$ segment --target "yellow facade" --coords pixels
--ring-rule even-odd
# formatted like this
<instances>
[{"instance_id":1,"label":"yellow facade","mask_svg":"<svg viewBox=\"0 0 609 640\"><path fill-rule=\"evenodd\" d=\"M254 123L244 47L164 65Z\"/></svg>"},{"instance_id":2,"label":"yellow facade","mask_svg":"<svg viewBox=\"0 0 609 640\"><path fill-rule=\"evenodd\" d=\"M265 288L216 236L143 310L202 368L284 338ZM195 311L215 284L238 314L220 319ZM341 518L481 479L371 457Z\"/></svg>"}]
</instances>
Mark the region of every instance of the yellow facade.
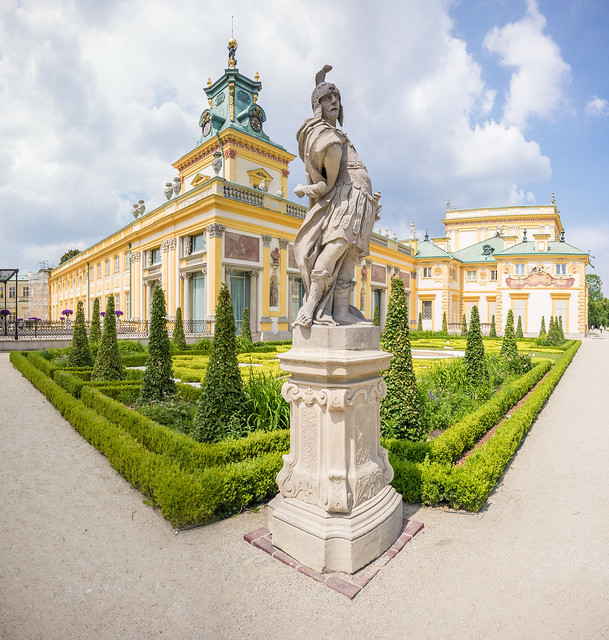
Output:
<instances>
[{"instance_id":1,"label":"yellow facade","mask_svg":"<svg viewBox=\"0 0 609 640\"><path fill-rule=\"evenodd\" d=\"M266 137L261 123L267 118L257 102L261 84L243 77L232 67L206 89L210 106L201 116L202 138L197 146L173 164L179 175L179 194L166 191L169 201L125 226L55 269L49 279L50 318L60 319L62 310L83 302L89 320L95 298L100 298L102 310L109 295L115 295L116 308L123 312L123 321L140 324L149 320L153 286L163 285L170 320L181 307L187 333L198 335L213 331L216 299L223 280L230 284L236 321L239 326L245 306L249 311L252 332L257 339L286 339L303 297L303 284L292 253L295 236L306 214L306 208L287 199L289 167L295 156ZM566 333L584 333L587 319L587 289L584 275L589 256L565 243L559 213L555 203L544 206L445 211L445 237L418 241L413 233L403 242L374 231L369 254L356 268L351 302L371 319L377 305L383 325L392 276L403 279L409 303L410 325L416 327L420 313L424 329L440 330L445 313L448 324L455 326L477 305L482 323L489 326L493 315L500 333L508 308L525 315L522 322L529 332L537 332L541 316L562 315Z\"/></svg>"}]
</instances>

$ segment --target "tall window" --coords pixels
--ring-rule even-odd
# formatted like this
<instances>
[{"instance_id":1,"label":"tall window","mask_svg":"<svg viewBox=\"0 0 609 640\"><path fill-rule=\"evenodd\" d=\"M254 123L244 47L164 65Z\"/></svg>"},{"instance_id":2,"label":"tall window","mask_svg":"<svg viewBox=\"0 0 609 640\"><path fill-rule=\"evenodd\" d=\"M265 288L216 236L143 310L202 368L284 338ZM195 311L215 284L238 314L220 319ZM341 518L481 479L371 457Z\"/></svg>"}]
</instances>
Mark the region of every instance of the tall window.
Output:
<instances>
[{"instance_id":1,"label":"tall window","mask_svg":"<svg viewBox=\"0 0 609 640\"><path fill-rule=\"evenodd\" d=\"M110 261L108 258L105 263L105 274L106 276L110 275Z\"/></svg>"},{"instance_id":2,"label":"tall window","mask_svg":"<svg viewBox=\"0 0 609 640\"><path fill-rule=\"evenodd\" d=\"M124 265L125 265L125 269L128 269L130 266L131 256L130 251L127 251L125 254Z\"/></svg>"},{"instance_id":3,"label":"tall window","mask_svg":"<svg viewBox=\"0 0 609 640\"><path fill-rule=\"evenodd\" d=\"M102 275L102 268L101 263L98 263L97 268L97 278L98 280L101 279Z\"/></svg>"},{"instance_id":4,"label":"tall window","mask_svg":"<svg viewBox=\"0 0 609 640\"><path fill-rule=\"evenodd\" d=\"M206 247L205 233L202 233L192 236L191 243L191 252L193 253L205 251Z\"/></svg>"},{"instance_id":5,"label":"tall window","mask_svg":"<svg viewBox=\"0 0 609 640\"><path fill-rule=\"evenodd\" d=\"M153 265L160 264L161 262L161 253L160 246L159 248L153 249L151 251L151 264Z\"/></svg>"},{"instance_id":6,"label":"tall window","mask_svg":"<svg viewBox=\"0 0 609 640\"><path fill-rule=\"evenodd\" d=\"M432 268L430 267L423 267L422 270L422 277L425 278L431 278L432 276Z\"/></svg>"},{"instance_id":7,"label":"tall window","mask_svg":"<svg viewBox=\"0 0 609 640\"><path fill-rule=\"evenodd\" d=\"M14 299L16 296L16 287L14 286L9 286L8 291L8 298L10 299Z\"/></svg>"},{"instance_id":8,"label":"tall window","mask_svg":"<svg viewBox=\"0 0 609 640\"><path fill-rule=\"evenodd\" d=\"M115 273L118 273L120 269L120 256L118 255L116 255L114 259L114 269Z\"/></svg>"},{"instance_id":9,"label":"tall window","mask_svg":"<svg viewBox=\"0 0 609 640\"><path fill-rule=\"evenodd\" d=\"M126 292L125 294L124 292L124 302L125 310L124 308L125 318L129 319L131 316L130 297L130 293Z\"/></svg>"},{"instance_id":10,"label":"tall window","mask_svg":"<svg viewBox=\"0 0 609 640\"><path fill-rule=\"evenodd\" d=\"M191 289L192 300L191 311L193 323L193 330L198 331L203 329L204 327L198 325L197 321L199 324L205 321L205 276L199 272L192 278ZM190 319L186 318L184 319L188 321Z\"/></svg>"},{"instance_id":11,"label":"tall window","mask_svg":"<svg viewBox=\"0 0 609 640\"><path fill-rule=\"evenodd\" d=\"M497 270L491 270L490 273L490 281L497 281Z\"/></svg>"},{"instance_id":12,"label":"tall window","mask_svg":"<svg viewBox=\"0 0 609 640\"><path fill-rule=\"evenodd\" d=\"M29 286L23 286L22 289L22 297L26 297L25 298L29 297L30 293Z\"/></svg>"},{"instance_id":13,"label":"tall window","mask_svg":"<svg viewBox=\"0 0 609 640\"><path fill-rule=\"evenodd\" d=\"M430 320L432 317L432 301L430 300L428 301L422 301L422 312L421 310L423 320Z\"/></svg>"},{"instance_id":14,"label":"tall window","mask_svg":"<svg viewBox=\"0 0 609 640\"><path fill-rule=\"evenodd\" d=\"M305 292L303 283L301 277L296 277L290 282L289 303L289 317L290 321L295 321L298 311L302 305Z\"/></svg>"},{"instance_id":15,"label":"tall window","mask_svg":"<svg viewBox=\"0 0 609 640\"><path fill-rule=\"evenodd\" d=\"M233 272L230 279L230 286L233 309L237 329L240 333L244 307L250 307L250 276L244 272Z\"/></svg>"}]
</instances>

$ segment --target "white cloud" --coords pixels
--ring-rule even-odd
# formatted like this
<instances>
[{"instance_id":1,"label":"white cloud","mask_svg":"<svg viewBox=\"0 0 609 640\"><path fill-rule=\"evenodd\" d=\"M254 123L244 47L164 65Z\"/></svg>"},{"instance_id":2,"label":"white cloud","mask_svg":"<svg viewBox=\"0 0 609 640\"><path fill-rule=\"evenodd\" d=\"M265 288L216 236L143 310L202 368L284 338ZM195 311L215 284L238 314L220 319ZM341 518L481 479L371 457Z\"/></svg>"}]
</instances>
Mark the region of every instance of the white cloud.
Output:
<instances>
[{"instance_id":1,"label":"white cloud","mask_svg":"<svg viewBox=\"0 0 609 640\"><path fill-rule=\"evenodd\" d=\"M594 97L587 101L585 107L585 111L586 115L591 116L609 116L609 102L605 99L599 98L598 96L594 96Z\"/></svg>"},{"instance_id":2,"label":"white cloud","mask_svg":"<svg viewBox=\"0 0 609 640\"><path fill-rule=\"evenodd\" d=\"M515 69L512 75L504 112L504 118L507 124L512 124L522 128L526 127L531 117L547 118L565 106L564 87L570 78L570 67L562 58L560 49L551 37L545 33L546 19L539 11L536 0L527 0L527 11L524 17L501 28L495 27L485 36L484 45L489 52L499 54L502 66Z\"/></svg>"},{"instance_id":3,"label":"white cloud","mask_svg":"<svg viewBox=\"0 0 609 640\"><path fill-rule=\"evenodd\" d=\"M529 116L555 107L556 101L538 107L531 97L523 103L518 77L548 73L555 80L540 93L545 94L565 75L555 44L543 32L545 21L532 3L525 19L496 31L502 57L518 68L511 89L509 108L514 115L499 123L489 118L497 100L497 89L488 83L464 40L456 37L444 0L392 2L388 13L382 5L343 0L330 4L320 0L268 1L261 7L245 0L212 4L189 0L140 0L96 2L81 0L7 0L0 10L0 185L0 210L15 212L13 225L0 239L0 252L10 262L56 260L67 248L87 246L130 221L131 202L143 198L149 211L164 202L163 184L176 174L170 164L193 148L199 138L198 117L207 104L203 88L209 76L215 80L225 69L232 14L239 46L237 55L240 71L251 78L259 70L263 84L260 102L269 117L264 129L274 141L295 152L295 132L310 113L310 98L315 72L327 62L335 66L328 78L340 87L345 107L345 127L368 167L375 186L383 191L383 225L405 233L412 218L422 228L431 222L439 233L444 204L448 197L457 207L501 205L516 199L534 201L530 187L551 177L550 162L536 142L526 138L521 129ZM532 43L545 63L535 66L515 56ZM301 162L292 164L291 185L303 179Z\"/></svg>"}]
</instances>

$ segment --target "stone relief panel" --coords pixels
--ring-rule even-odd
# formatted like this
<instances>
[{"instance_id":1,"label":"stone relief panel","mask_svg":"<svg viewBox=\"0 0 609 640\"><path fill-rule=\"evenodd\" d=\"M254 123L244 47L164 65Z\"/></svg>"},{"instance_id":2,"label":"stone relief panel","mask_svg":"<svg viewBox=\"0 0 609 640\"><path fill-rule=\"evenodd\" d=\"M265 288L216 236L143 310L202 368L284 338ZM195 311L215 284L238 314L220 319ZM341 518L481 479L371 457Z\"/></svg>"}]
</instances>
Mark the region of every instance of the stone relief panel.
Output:
<instances>
[{"instance_id":1,"label":"stone relief panel","mask_svg":"<svg viewBox=\"0 0 609 640\"><path fill-rule=\"evenodd\" d=\"M259 238L230 232L225 232L225 258L239 260L255 262L259 262L260 259Z\"/></svg>"},{"instance_id":2,"label":"stone relief panel","mask_svg":"<svg viewBox=\"0 0 609 640\"><path fill-rule=\"evenodd\" d=\"M381 283L385 284L387 279L387 275L386 268L380 265L372 264L371 269L371 282Z\"/></svg>"}]
</instances>

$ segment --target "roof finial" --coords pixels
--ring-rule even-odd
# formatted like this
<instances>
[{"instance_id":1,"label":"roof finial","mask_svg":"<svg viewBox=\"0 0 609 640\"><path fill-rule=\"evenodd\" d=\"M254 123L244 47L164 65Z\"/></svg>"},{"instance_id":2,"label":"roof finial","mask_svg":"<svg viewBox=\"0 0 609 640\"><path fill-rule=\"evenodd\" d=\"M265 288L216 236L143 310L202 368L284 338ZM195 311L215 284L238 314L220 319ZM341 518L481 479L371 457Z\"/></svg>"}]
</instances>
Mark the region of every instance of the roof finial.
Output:
<instances>
[{"instance_id":1,"label":"roof finial","mask_svg":"<svg viewBox=\"0 0 609 640\"><path fill-rule=\"evenodd\" d=\"M554 192L552 192L551 197L551 203L552 205L556 205L555 195Z\"/></svg>"},{"instance_id":2,"label":"roof finial","mask_svg":"<svg viewBox=\"0 0 609 640\"><path fill-rule=\"evenodd\" d=\"M233 69L237 66L237 61L235 56L238 45L236 40L232 36L228 43L229 56L228 65L229 69Z\"/></svg>"},{"instance_id":3,"label":"roof finial","mask_svg":"<svg viewBox=\"0 0 609 640\"><path fill-rule=\"evenodd\" d=\"M563 228L561 232L560 242L565 242L565 231Z\"/></svg>"}]
</instances>

